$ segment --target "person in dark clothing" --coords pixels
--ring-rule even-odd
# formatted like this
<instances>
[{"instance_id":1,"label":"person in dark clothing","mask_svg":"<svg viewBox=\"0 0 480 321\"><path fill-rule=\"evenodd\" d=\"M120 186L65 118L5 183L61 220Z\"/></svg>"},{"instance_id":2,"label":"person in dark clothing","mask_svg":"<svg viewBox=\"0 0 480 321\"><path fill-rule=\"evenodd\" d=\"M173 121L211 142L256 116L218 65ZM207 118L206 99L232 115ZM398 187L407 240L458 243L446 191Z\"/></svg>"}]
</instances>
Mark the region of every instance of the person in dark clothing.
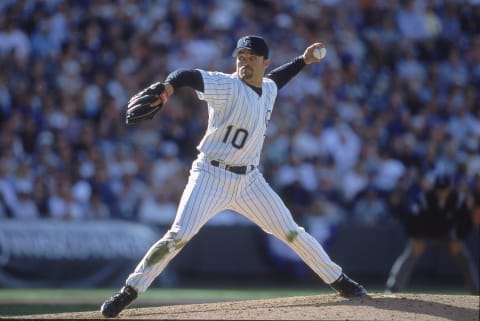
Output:
<instances>
[{"instance_id":1,"label":"person in dark clothing","mask_svg":"<svg viewBox=\"0 0 480 321\"><path fill-rule=\"evenodd\" d=\"M405 289L410 279L415 265L428 248L439 250L448 254L459 267L465 279L472 294L479 294L478 270L469 250L465 244L465 240L472 228L472 221L471 210L467 205L466 196L453 188L451 178L446 175L437 175L433 187L425 192L421 192L414 200L407 211L404 222L405 230L409 240L402 254L397 258L392 267L386 285L386 293L400 292Z\"/></svg>"}]
</instances>

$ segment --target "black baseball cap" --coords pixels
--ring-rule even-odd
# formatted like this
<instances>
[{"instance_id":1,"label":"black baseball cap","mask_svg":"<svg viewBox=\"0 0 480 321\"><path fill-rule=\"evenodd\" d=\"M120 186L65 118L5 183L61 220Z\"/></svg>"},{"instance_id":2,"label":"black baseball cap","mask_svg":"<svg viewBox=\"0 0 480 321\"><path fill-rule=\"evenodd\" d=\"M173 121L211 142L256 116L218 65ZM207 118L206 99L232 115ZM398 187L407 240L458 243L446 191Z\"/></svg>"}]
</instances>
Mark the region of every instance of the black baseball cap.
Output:
<instances>
[{"instance_id":1,"label":"black baseball cap","mask_svg":"<svg viewBox=\"0 0 480 321\"><path fill-rule=\"evenodd\" d=\"M266 59L268 59L269 49L265 41L262 37L252 35L248 35L241 38L237 41L237 45L235 50L233 52L231 56L236 57L238 53L241 49L246 49L250 51L254 55L262 56Z\"/></svg>"}]
</instances>

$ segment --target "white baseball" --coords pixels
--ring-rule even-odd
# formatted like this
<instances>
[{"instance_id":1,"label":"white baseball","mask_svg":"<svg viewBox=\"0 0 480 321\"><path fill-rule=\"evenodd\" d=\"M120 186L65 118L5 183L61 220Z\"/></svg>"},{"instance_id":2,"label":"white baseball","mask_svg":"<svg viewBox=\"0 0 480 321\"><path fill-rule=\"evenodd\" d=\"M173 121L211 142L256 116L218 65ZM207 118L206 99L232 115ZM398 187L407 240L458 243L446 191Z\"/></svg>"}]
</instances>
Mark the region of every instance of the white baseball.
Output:
<instances>
[{"instance_id":1,"label":"white baseball","mask_svg":"<svg viewBox=\"0 0 480 321\"><path fill-rule=\"evenodd\" d=\"M322 48L318 49L320 48L315 48L313 51L313 56L317 59L321 59L325 57L326 53L326 48L322 47Z\"/></svg>"}]
</instances>

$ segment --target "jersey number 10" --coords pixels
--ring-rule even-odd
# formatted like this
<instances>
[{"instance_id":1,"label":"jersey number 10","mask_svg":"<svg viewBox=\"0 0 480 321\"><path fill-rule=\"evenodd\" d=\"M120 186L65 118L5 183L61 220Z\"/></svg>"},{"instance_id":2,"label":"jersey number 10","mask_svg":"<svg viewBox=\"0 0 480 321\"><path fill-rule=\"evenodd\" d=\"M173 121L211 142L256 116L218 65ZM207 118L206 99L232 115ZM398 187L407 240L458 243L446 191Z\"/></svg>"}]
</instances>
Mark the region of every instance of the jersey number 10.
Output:
<instances>
[{"instance_id":1,"label":"jersey number 10","mask_svg":"<svg viewBox=\"0 0 480 321\"><path fill-rule=\"evenodd\" d=\"M232 146L238 149L241 149L244 145L248 136L248 131L242 128L239 128L235 130L231 139L231 142ZM230 136L232 132L233 128L233 125L229 125L228 127L227 125L227 131L224 137L223 142L226 143L230 140Z\"/></svg>"}]
</instances>

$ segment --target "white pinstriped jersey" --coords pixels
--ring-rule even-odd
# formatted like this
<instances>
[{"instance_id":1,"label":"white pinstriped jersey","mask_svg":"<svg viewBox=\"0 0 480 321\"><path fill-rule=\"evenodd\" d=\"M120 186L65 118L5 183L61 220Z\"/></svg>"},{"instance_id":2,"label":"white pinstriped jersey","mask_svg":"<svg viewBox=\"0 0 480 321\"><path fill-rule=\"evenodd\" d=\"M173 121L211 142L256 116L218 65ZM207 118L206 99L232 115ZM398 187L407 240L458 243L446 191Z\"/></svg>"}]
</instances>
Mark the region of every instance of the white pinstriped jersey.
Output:
<instances>
[{"instance_id":1,"label":"white pinstriped jersey","mask_svg":"<svg viewBox=\"0 0 480 321\"><path fill-rule=\"evenodd\" d=\"M210 159L221 160L230 165L258 165L270 115L272 111L277 93L277 86L270 78L263 78L262 92L260 96L251 88L239 78L237 74L229 74L199 70L202 75L204 83L204 93L196 91L199 98L207 102L209 116L208 125L205 135L198 146L198 150L203 153Z\"/></svg>"}]
</instances>

